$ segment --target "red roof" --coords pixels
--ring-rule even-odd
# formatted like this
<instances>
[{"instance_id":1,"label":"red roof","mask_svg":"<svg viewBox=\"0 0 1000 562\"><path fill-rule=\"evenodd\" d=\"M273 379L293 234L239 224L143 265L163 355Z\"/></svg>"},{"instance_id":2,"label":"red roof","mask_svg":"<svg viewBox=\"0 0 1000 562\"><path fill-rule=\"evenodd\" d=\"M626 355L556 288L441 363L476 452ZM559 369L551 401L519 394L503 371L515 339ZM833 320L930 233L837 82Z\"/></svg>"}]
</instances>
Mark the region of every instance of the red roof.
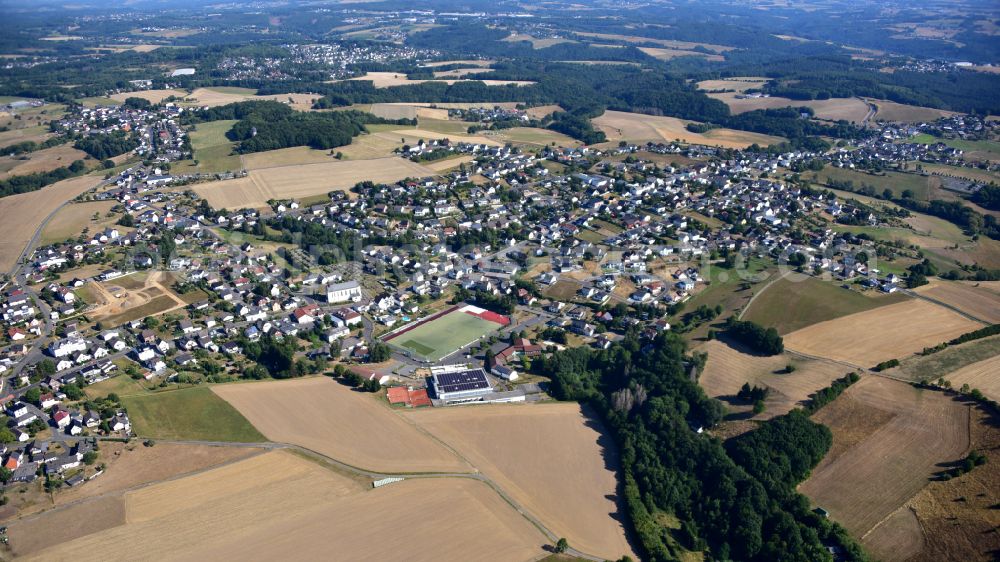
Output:
<instances>
[{"instance_id":1,"label":"red roof","mask_svg":"<svg viewBox=\"0 0 1000 562\"><path fill-rule=\"evenodd\" d=\"M18 459L12 456L7 459L8 460L4 463L4 467L11 470L18 468L19 464Z\"/></svg>"},{"instance_id":2,"label":"red roof","mask_svg":"<svg viewBox=\"0 0 1000 562\"><path fill-rule=\"evenodd\" d=\"M390 387L387 391L387 395L388 399L391 404L404 404L409 402L408 393L407 389L404 387Z\"/></svg>"},{"instance_id":3,"label":"red roof","mask_svg":"<svg viewBox=\"0 0 1000 562\"><path fill-rule=\"evenodd\" d=\"M430 406L431 402L426 389L419 389L415 390L409 391L409 400L412 407Z\"/></svg>"}]
</instances>

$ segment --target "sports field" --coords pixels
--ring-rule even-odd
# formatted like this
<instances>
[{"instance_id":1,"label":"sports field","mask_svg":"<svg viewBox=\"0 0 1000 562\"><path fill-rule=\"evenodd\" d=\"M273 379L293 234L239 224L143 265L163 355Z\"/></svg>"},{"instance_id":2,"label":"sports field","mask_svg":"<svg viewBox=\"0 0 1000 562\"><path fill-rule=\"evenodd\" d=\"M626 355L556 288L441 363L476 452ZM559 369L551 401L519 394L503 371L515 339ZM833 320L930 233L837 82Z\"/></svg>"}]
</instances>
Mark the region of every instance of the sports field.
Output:
<instances>
[{"instance_id":1,"label":"sports field","mask_svg":"<svg viewBox=\"0 0 1000 562\"><path fill-rule=\"evenodd\" d=\"M429 361L437 361L465 346L501 328L501 324L462 310L458 309L425 322L419 322L411 329L398 332L387 337L384 341L394 346L411 352Z\"/></svg>"}]
</instances>

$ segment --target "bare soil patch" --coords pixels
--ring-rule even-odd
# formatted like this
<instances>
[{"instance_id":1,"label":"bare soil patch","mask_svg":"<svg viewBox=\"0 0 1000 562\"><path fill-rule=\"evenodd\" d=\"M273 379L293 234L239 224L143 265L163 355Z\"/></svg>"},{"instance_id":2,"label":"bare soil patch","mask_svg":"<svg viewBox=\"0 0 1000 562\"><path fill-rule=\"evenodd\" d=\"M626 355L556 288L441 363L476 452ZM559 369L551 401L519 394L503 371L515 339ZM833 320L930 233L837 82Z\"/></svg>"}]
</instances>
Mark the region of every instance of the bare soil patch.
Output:
<instances>
[{"instance_id":1,"label":"bare soil patch","mask_svg":"<svg viewBox=\"0 0 1000 562\"><path fill-rule=\"evenodd\" d=\"M184 307L188 304L169 289L168 285L173 281L166 272L152 272L143 279L141 288L129 281L128 277L103 282L91 281L88 286L98 298L98 302L85 311L89 318L95 321L105 321L111 325L118 325L136 318L161 314Z\"/></svg>"},{"instance_id":2,"label":"bare soil patch","mask_svg":"<svg viewBox=\"0 0 1000 562\"><path fill-rule=\"evenodd\" d=\"M917 494L942 467L938 464L956 461L967 453L970 442L969 430L970 410L964 403L938 392L913 388L907 384L877 376L865 376L835 401L814 415L814 419L830 428L834 436L835 447L813 471L811 477L800 486L800 491L812 499L814 503L828 510L832 518L842 524L856 537L862 537ZM846 405L856 412L874 412L877 416L853 415L841 411ZM877 427L871 420L884 420L886 411L893 417ZM843 440L847 441L837 448L838 436Z\"/></svg>"},{"instance_id":3,"label":"bare soil patch","mask_svg":"<svg viewBox=\"0 0 1000 562\"><path fill-rule=\"evenodd\" d=\"M786 349L814 356L823 357L867 368L890 359L901 359L927 347L931 347L983 326L944 307L922 300L888 305L812 325L783 336Z\"/></svg>"},{"instance_id":4,"label":"bare soil patch","mask_svg":"<svg viewBox=\"0 0 1000 562\"><path fill-rule=\"evenodd\" d=\"M213 386L212 390L235 407L260 431L271 440L297 444L357 467L390 472L466 472L471 468L436 441L368 394L356 392L328 378L310 378L286 381Z\"/></svg>"},{"instance_id":5,"label":"bare soil patch","mask_svg":"<svg viewBox=\"0 0 1000 562\"><path fill-rule=\"evenodd\" d=\"M557 535L567 537L569 543L587 552L611 559L634 555L625 538L623 523L625 515L619 511L615 498L617 455L611 439L597 421L575 404L534 404L461 407L407 412L407 417L453 447L472 464L489 477L539 519Z\"/></svg>"}]
</instances>

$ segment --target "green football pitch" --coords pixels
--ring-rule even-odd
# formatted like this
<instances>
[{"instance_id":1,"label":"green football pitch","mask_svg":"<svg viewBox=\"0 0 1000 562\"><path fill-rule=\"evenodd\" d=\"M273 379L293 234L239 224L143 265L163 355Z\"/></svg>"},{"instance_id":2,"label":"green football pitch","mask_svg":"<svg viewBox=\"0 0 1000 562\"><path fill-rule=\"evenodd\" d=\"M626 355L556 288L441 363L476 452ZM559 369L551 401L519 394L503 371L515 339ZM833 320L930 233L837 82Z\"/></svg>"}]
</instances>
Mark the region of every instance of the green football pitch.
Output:
<instances>
[{"instance_id":1,"label":"green football pitch","mask_svg":"<svg viewBox=\"0 0 1000 562\"><path fill-rule=\"evenodd\" d=\"M429 361L437 361L483 336L491 333L500 328L498 324L461 311L455 311L421 325L387 342Z\"/></svg>"}]
</instances>

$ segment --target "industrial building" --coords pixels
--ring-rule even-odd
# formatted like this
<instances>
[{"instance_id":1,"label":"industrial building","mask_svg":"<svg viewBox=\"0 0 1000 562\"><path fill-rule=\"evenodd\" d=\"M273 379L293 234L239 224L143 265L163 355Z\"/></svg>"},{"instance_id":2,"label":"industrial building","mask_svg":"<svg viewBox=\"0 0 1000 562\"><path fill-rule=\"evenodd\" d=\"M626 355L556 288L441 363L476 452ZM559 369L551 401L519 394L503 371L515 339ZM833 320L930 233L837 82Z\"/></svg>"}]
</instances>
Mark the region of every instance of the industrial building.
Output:
<instances>
[{"instance_id":1,"label":"industrial building","mask_svg":"<svg viewBox=\"0 0 1000 562\"><path fill-rule=\"evenodd\" d=\"M463 365L432 368L432 383L437 399L449 404L468 402L482 401L485 396L493 393L493 388L485 371L481 368L469 368Z\"/></svg>"}]
</instances>

